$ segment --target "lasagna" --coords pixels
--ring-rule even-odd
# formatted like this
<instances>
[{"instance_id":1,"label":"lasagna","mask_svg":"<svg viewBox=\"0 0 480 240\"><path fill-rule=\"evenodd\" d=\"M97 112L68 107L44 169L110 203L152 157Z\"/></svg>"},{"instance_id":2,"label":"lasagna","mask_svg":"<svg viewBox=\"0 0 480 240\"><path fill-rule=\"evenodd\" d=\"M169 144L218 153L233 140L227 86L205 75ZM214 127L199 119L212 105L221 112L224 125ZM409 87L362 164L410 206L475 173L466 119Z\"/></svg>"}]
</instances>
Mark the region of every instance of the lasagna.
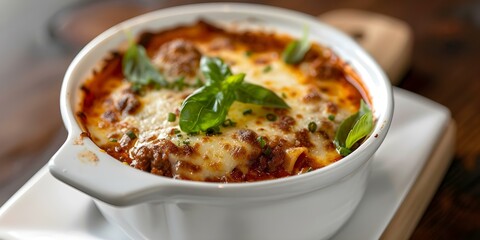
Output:
<instances>
[{"instance_id":1,"label":"lasagna","mask_svg":"<svg viewBox=\"0 0 480 240\"><path fill-rule=\"evenodd\" d=\"M153 174L178 179L213 182L245 182L272 179L305 173L328 165L343 158L334 145L335 134L343 120L359 111L361 100L367 95L358 78L349 66L328 48L312 42L297 62L287 63L282 55L295 39L290 36L269 31L239 30L216 26L202 20L190 25L180 26L156 32L143 32L132 44L143 48L149 64L168 84L158 84L154 82L134 82L124 73L129 50L122 48L106 56L101 66L82 85L83 96L77 112L85 132L99 147L124 164ZM184 131L180 125L185 104L189 97L209 84L201 65L204 57L219 59L228 68L232 75L241 74L245 83L250 83L275 93L288 107L278 107L244 101L231 101L221 124L205 131ZM223 94L224 99L233 94ZM198 121L205 121L202 114ZM187 124L184 128L194 127Z\"/></svg>"}]
</instances>

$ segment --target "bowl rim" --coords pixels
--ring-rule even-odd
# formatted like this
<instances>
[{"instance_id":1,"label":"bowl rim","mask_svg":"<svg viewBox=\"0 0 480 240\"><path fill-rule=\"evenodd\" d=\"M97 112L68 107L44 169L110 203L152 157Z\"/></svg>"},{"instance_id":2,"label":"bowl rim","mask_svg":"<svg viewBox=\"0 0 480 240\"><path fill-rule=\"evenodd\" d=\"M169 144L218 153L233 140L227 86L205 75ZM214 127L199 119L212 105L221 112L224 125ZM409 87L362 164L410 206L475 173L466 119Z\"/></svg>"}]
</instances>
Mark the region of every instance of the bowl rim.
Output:
<instances>
[{"instance_id":1,"label":"bowl rim","mask_svg":"<svg viewBox=\"0 0 480 240\"><path fill-rule=\"evenodd\" d=\"M334 163L308 173L263 181L234 183L222 183L202 182L181 180L158 176L129 167L124 167L138 172L137 175L146 174L155 178L155 184L174 185L184 190L202 189L216 190L221 189L225 192L237 191L244 189L262 189L272 187L281 187L285 185L294 185L312 180L317 176L325 175L335 170L344 169L348 166L355 166L348 173L350 174L368 159L362 162L357 159L368 150L372 151L371 155L376 151L385 137L391 123L393 114L393 97L391 85L387 77L376 62L355 42L346 35L327 25L310 15L282 8L258 4L236 3L203 3L178 6L157 10L130 19L118 24L102 33L85 46L76 56L68 68L62 83L60 99L61 114L65 125L69 133L67 140L62 148L79 136L81 128L75 116L75 109L71 107L72 88L74 72L88 53L98 50L104 42L124 29L134 28L143 29L148 28L144 25L160 17L188 14L206 14L210 12L223 12L261 14L265 17L271 17L301 20L324 30L350 45L361 65L369 69L382 84L381 88L385 91L386 101L385 112L377 113L377 121L371 135L363 142L361 146L349 155ZM78 186L78 183L74 183L61 173L62 171L57 165L61 159L53 157L50 163L50 170L55 177L83 191L88 192L85 186ZM93 144L97 149L90 149L96 153L100 148ZM116 159L108 155L113 160L119 163Z\"/></svg>"}]
</instances>

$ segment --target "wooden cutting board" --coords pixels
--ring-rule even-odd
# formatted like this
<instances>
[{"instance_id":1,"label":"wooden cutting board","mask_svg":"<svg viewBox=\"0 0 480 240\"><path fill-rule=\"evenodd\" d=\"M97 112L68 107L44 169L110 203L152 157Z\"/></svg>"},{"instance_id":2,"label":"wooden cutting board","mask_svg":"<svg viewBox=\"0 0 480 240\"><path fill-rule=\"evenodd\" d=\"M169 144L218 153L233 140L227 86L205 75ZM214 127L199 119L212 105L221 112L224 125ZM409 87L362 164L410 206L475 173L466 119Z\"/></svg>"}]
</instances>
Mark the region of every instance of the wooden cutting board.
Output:
<instances>
[{"instance_id":1,"label":"wooden cutting board","mask_svg":"<svg viewBox=\"0 0 480 240\"><path fill-rule=\"evenodd\" d=\"M354 38L379 64L386 73L393 84L398 84L405 72L409 67L413 41L412 31L406 23L397 19L383 15L364 11L349 9L341 9L328 12L319 16L320 20L333 26L343 31ZM441 137L438 139L437 146L432 152L424 167L394 216L381 237L381 239L391 239L398 240L409 239L418 222L422 216L436 191L448 168L453 157L454 152L456 129L455 121L451 120Z\"/></svg>"},{"instance_id":2,"label":"wooden cutting board","mask_svg":"<svg viewBox=\"0 0 480 240\"><path fill-rule=\"evenodd\" d=\"M393 85L398 84L410 64L411 55L413 44L413 36L412 31L408 24L398 19L375 13L350 9L341 9L325 13L319 16L320 20L341 30L349 35L357 41L377 62L385 72Z\"/></svg>"}]
</instances>

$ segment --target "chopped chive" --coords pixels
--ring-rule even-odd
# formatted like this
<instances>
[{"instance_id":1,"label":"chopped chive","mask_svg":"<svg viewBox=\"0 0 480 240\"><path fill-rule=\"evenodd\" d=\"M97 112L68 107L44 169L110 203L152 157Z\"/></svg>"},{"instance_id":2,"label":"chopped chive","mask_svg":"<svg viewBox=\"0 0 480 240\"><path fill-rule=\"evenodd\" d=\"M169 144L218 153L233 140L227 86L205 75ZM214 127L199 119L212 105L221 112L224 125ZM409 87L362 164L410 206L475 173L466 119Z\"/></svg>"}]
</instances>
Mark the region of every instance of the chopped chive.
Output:
<instances>
[{"instance_id":1,"label":"chopped chive","mask_svg":"<svg viewBox=\"0 0 480 240\"><path fill-rule=\"evenodd\" d=\"M178 138L182 138L183 136L183 135L179 133L180 134L176 134L176 135Z\"/></svg>"},{"instance_id":2,"label":"chopped chive","mask_svg":"<svg viewBox=\"0 0 480 240\"><path fill-rule=\"evenodd\" d=\"M119 141L115 138L109 138L109 141L112 142L116 142Z\"/></svg>"},{"instance_id":3,"label":"chopped chive","mask_svg":"<svg viewBox=\"0 0 480 240\"><path fill-rule=\"evenodd\" d=\"M272 121L276 121L277 120L277 116L274 114L270 113L266 115L267 120Z\"/></svg>"},{"instance_id":4,"label":"chopped chive","mask_svg":"<svg viewBox=\"0 0 480 240\"><path fill-rule=\"evenodd\" d=\"M253 113L252 109L248 109L244 111L243 114L244 115L251 115Z\"/></svg>"},{"instance_id":5,"label":"chopped chive","mask_svg":"<svg viewBox=\"0 0 480 240\"><path fill-rule=\"evenodd\" d=\"M198 88L202 87L204 84L204 82L199 78L201 77L197 77L196 80L195 85L194 83L193 87Z\"/></svg>"},{"instance_id":6,"label":"chopped chive","mask_svg":"<svg viewBox=\"0 0 480 240\"><path fill-rule=\"evenodd\" d=\"M175 89L179 91L183 90L183 89L186 85L184 81L185 79L185 77L181 76L183 77L180 77L174 81L174 82L170 84L172 89Z\"/></svg>"},{"instance_id":7,"label":"chopped chive","mask_svg":"<svg viewBox=\"0 0 480 240\"><path fill-rule=\"evenodd\" d=\"M270 155L272 151L270 147L267 146L263 153L268 156L269 155Z\"/></svg>"},{"instance_id":8,"label":"chopped chive","mask_svg":"<svg viewBox=\"0 0 480 240\"><path fill-rule=\"evenodd\" d=\"M245 55L246 57L250 57L252 54L252 52L247 50L246 52L245 50Z\"/></svg>"},{"instance_id":9,"label":"chopped chive","mask_svg":"<svg viewBox=\"0 0 480 240\"><path fill-rule=\"evenodd\" d=\"M266 146L266 142L263 138L262 136L261 136L257 138L257 140L259 143L262 149L263 148Z\"/></svg>"},{"instance_id":10,"label":"chopped chive","mask_svg":"<svg viewBox=\"0 0 480 240\"><path fill-rule=\"evenodd\" d=\"M212 127L207 129L205 133L206 133L207 136L217 135L221 134L220 129L218 126L216 127Z\"/></svg>"},{"instance_id":11,"label":"chopped chive","mask_svg":"<svg viewBox=\"0 0 480 240\"><path fill-rule=\"evenodd\" d=\"M188 139L184 140L181 142L185 145L189 145L190 144L190 140Z\"/></svg>"},{"instance_id":12,"label":"chopped chive","mask_svg":"<svg viewBox=\"0 0 480 240\"><path fill-rule=\"evenodd\" d=\"M335 115L332 115L332 114L328 116L328 118L330 121L334 121L335 119Z\"/></svg>"},{"instance_id":13,"label":"chopped chive","mask_svg":"<svg viewBox=\"0 0 480 240\"><path fill-rule=\"evenodd\" d=\"M283 92L282 91L281 95L283 98L287 98L287 95Z\"/></svg>"},{"instance_id":14,"label":"chopped chive","mask_svg":"<svg viewBox=\"0 0 480 240\"><path fill-rule=\"evenodd\" d=\"M317 129L317 124L314 122L310 122L308 125L308 130L312 133L314 133Z\"/></svg>"},{"instance_id":15,"label":"chopped chive","mask_svg":"<svg viewBox=\"0 0 480 240\"><path fill-rule=\"evenodd\" d=\"M267 73L271 71L272 69L271 65L268 65L263 69L263 73Z\"/></svg>"},{"instance_id":16,"label":"chopped chive","mask_svg":"<svg viewBox=\"0 0 480 240\"><path fill-rule=\"evenodd\" d=\"M132 92L136 93L140 93L140 92L142 88L142 86L140 84L136 83L132 83L131 88Z\"/></svg>"},{"instance_id":17,"label":"chopped chive","mask_svg":"<svg viewBox=\"0 0 480 240\"><path fill-rule=\"evenodd\" d=\"M176 119L176 115L174 113L170 112L169 114L168 112L168 122L174 122Z\"/></svg>"},{"instance_id":18,"label":"chopped chive","mask_svg":"<svg viewBox=\"0 0 480 240\"><path fill-rule=\"evenodd\" d=\"M236 122L235 122L230 119L226 119L222 124L223 127L228 127L237 125L236 124Z\"/></svg>"},{"instance_id":19,"label":"chopped chive","mask_svg":"<svg viewBox=\"0 0 480 240\"><path fill-rule=\"evenodd\" d=\"M136 139L137 137L135 133L133 131L129 130L130 131L126 132L126 135L132 140Z\"/></svg>"},{"instance_id":20,"label":"chopped chive","mask_svg":"<svg viewBox=\"0 0 480 240\"><path fill-rule=\"evenodd\" d=\"M174 134L178 134L182 132L178 129L175 129L173 130Z\"/></svg>"}]
</instances>

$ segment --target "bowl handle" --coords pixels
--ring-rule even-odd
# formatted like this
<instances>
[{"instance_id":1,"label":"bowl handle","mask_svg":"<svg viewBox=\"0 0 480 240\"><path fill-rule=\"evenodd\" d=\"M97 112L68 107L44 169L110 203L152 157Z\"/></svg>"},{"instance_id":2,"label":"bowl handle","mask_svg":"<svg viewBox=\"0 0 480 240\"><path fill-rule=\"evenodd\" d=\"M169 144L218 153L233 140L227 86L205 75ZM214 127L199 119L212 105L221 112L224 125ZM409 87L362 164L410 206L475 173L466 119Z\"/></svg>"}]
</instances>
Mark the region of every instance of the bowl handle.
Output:
<instances>
[{"instance_id":1,"label":"bowl handle","mask_svg":"<svg viewBox=\"0 0 480 240\"><path fill-rule=\"evenodd\" d=\"M163 201L171 195L170 191L175 189L171 185L172 179L156 176L125 165L98 148L89 138L76 137L72 137L72 133L67 140L52 158L49 162L49 169L51 174L59 180L103 202L116 206L127 206L150 201Z\"/></svg>"}]
</instances>

